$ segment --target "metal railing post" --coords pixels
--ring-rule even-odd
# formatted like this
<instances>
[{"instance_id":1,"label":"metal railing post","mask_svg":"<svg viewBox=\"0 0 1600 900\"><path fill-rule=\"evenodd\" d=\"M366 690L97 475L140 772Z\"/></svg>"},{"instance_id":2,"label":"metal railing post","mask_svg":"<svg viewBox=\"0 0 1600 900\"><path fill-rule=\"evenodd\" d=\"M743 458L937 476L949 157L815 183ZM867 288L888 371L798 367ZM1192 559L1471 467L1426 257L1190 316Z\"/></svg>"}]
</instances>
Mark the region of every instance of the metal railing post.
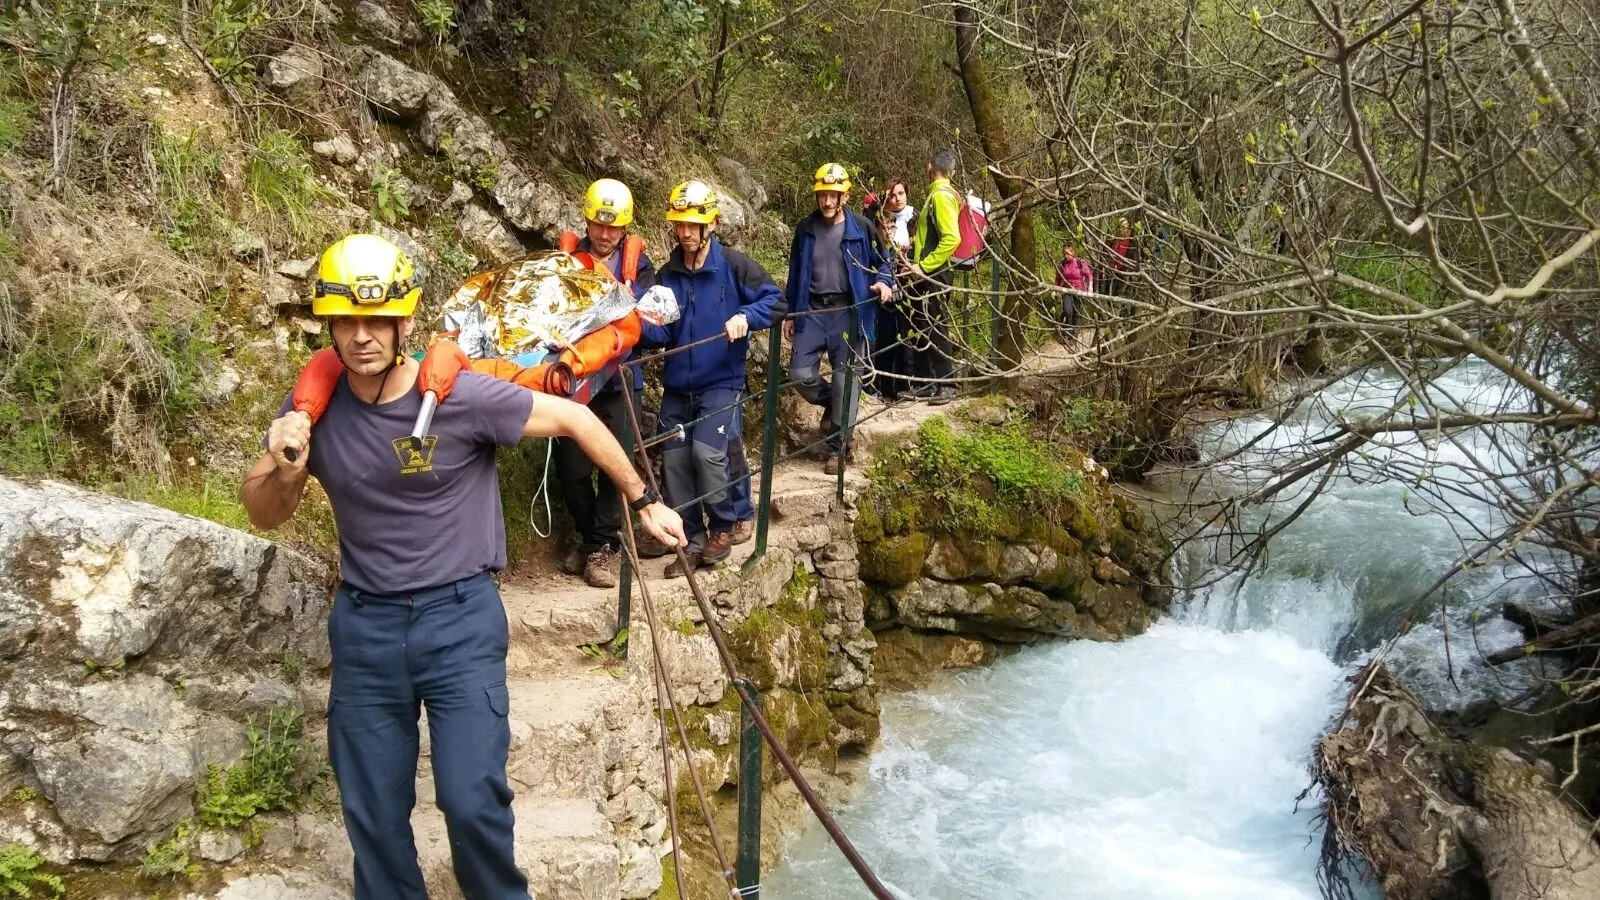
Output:
<instances>
[{"instance_id":1,"label":"metal railing post","mask_svg":"<svg viewBox=\"0 0 1600 900\"><path fill-rule=\"evenodd\" d=\"M741 724L739 748L739 778L737 792L737 832L738 840L735 867L736 881L742 898L754 900L759 897L761 870L760 855L762 791L762 736L748 710L741 704ZM739 678L745 693L759 705L759 696L754 685L745 679Z\"/></svg>"},{"instance_id":2,"label":"metal railing post","mask_svg":"<svg viewBox=\"0 0 1600 900\"><path fill-rule=\"evenodd\" d=\"M992 274L989 299L991 310L991 344L989 356L992 360L996 360L1001 343L1002 324L1001 299L999 295L1001 276L1001 267L996 253L991 249L989 255Z\"/></svg>"},{"instance_id":3,"label":"metal railing post","mask_svg":"<svg viewBox=\"0 0 1600 900\"><path fill-rule=\"evenodd\" d=\"M773 472L776 455L776 427L778 407L778 394L782 380L781 343L781 322L774 322L770 329L763 417L763 442L761 454L761 483L758 501L754 551L747 562L747 566L764 556L768 540Z\"/></svg>"}]
</instances>

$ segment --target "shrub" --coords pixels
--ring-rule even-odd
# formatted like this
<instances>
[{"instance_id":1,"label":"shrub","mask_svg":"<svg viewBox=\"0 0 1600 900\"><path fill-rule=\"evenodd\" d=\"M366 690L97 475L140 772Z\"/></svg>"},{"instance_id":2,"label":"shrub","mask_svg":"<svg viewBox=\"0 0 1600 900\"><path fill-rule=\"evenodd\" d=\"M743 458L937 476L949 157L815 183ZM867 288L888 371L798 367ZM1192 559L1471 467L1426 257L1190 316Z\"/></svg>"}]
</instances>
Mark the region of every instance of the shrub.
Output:
<instances>
[{"instance_id":1,"label":"shrub","mask_svg":"<svg viewBox=\"0 0 1600 900\"><path fill-rule=\"evenodd\" d=\"M10 898L61 897L65 890L65 884L59 876L40 871L46 862L37 851L17 844L8 844L0 848L0 898Z\"/></svg>"},{"instance_id":2,"label":"shrub","mask_svg":"<svg viewBox=\"0 0 1600 900\"><path fill-rule=\"evenodd\" d=\"M250 717L247 721L247 750L242 760L224 770L214 763L209 764L196 792L200 821L207 826L225 828L236 827L261 812L292 808L304 780L299 775L303 723L299 711L286 707L271 710L263 717Z\"/></svg>"}]
</instances>

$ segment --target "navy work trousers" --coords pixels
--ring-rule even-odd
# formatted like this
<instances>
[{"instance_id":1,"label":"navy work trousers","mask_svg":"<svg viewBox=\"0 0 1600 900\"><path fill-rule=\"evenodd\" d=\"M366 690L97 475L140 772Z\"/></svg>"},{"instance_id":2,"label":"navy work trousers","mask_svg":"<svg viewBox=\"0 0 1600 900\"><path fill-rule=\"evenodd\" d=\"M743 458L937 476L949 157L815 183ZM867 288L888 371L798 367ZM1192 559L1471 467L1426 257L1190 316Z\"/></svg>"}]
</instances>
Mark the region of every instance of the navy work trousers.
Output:
<instances>
[{"instance_id":1,"label":"navy work trousers","mask_svg":"<svg viewBox=\"0 0 1600 900\"><path fill-rule=\"evenodd\" d=\"M398 595L377 595L341 584L329 623L333 667L328 726L329 750L355 860L355 900L427 900L410 824L419 751L419 710L426 704L437 802L445 817L455 874L466 900L529 900L527 881L514 862L512 792L505 773L510 739L506 679L508 628L505 611L492 576L486 572L455 583Z\"/></svg>"},{"instance_id":2,"label":"navy work trousers","mask_svg":"<svg viewBox=\"0 0 1600 900\"><path fill-rule=\"evenodd\" d=\"M703 550L707 531L731 531L737 519L736 505L729 487L729 445L741 428L741 392L733 389L713 389L695 394L667 391L663 397L659 414L659 427L662 433L684 424L687 434L667 441L663 453L663 474L667 502L682 515L685 534L692 549Z\"/></svg>"},{"instance_id":3,"label":"navy work trousers","mask_svg":"<svg viewBox=\"0 0 1600 900\"><path fill-rule=\"evenodd\" d=\"M597 467L586 453L571 438L557 438L553 452L556 476L564 500L573 519L580 539L579 552L585 556L605 546L621 547L619 532L622 512L619 492L609 477ZM590 402L589 407L621 444L627 444L632 438L624 394L619 390L597 393ZM643 418L639 391L633 394L636 417Z\"/></svg>"},{"instance_id":4,"label":"navy work trousers","mask_svg":"<svg viewBox=\"0 0 1600 900\"><path fill-rule=\"evenodd\" d=\"M790 376L798 391L805 400L828 411L827 421L833 424L826 437L829 454L840 454L843 441L844 422L853 422L858 407L861 382L861 367L865 346L859 335L849 335L850 313L847 307L831 312L814 314L796 321L790 370ZM848 366L856 366L856 372L849 397L845 396L845 380L842 376ZM828 359L832 374L831 380L822 377L820 367L823 356Z\"/></svg>"}]
</instances>

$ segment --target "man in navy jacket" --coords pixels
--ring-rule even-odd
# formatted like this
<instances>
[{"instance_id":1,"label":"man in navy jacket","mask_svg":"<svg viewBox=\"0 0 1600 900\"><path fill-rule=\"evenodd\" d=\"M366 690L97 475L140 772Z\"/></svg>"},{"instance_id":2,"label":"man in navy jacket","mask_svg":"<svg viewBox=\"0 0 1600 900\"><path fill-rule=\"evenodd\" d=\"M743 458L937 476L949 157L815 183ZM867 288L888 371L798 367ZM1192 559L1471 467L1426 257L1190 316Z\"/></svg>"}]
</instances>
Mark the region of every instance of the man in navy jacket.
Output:
<instances>
[{"instance_id":1,"label":"man in navy jacket","mask_svg":"<svg viewBox=\"0 0 1600 900\"><path fill-rule=\"evenodd\" d=\"M823 407L822 428L826 433L828 456L823 471L833 475L848 458L850 448L844 445L846 423L853 422L859 398L866 335L873 331L878 301L887 301L892 293L891 268L873 227L846 208L852 183L844 166L830 162L816 170L813 189L818 209L796 225L791 249L786 297L790 311L811 313L783 321L784 333L793 342L790 375L801 395L811 404ZM849 397L845 397L845 366L855 366L857 378ZM820 362L825 353L833 375L831 384L820 375ZM859 318L851 323L852 306Z\"/></svg>"},{"instance_id":2,"label":"man in navy jacket","mask_svg":"<svg viewBox=\"0 0 1600 900\"><path fill-rule=\"evenodd\" d=\"M671 193L666 219L671 223L677 243L667 264L658 271L658 282L674 291L682 315L668 326L645 321L641 343L681 348L714 336L725 336L666 357L663 377L664 393L658 421L661 432L683 425L686 433L667 442L662 457L667 502L683 514L690 566L713 565L731 555L732 533L737 517L729 484L728 441L739 432L749 332L771 327L783 295L763 268L745 255L722 245L713 235L719 219L719 198L708 184L691 180L678 185ZM668 578L687 574L676 560L665 569Z\"/></svg>"}]
</instances>

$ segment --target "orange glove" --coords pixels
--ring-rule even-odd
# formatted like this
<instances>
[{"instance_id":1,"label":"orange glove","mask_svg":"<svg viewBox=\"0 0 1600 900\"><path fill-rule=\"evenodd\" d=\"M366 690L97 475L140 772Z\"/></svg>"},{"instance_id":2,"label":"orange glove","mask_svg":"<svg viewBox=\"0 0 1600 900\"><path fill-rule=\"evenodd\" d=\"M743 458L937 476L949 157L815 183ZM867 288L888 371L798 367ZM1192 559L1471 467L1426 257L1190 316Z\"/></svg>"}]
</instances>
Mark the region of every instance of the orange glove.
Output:
<instances>
[{"instance_id":1,"label":"orange glove","mask_svg":"<svg viewBox=\"0 0 1600 900\"><path fill-rule=\"evenodd\" d=\"M460 373L472 370L474 363L454 341L440 338L430 345L421 363L417 384L419 391L425 394L431 390L441 403L449 396Z\"/></svg>"},{"instance_id":2,"label":"orange glove","mask_svg":"<svg viewBox=\"0 0 1600 900\"><path fill-rule=\"evenodd\" d=\"M335 349L325 348L314 353L297 378L292 394L291 404L294 410L305 412L310 418L313 424L317 423L325 412L338 381L344 372L344 366Z\"/></svg>"}]
</instances>

